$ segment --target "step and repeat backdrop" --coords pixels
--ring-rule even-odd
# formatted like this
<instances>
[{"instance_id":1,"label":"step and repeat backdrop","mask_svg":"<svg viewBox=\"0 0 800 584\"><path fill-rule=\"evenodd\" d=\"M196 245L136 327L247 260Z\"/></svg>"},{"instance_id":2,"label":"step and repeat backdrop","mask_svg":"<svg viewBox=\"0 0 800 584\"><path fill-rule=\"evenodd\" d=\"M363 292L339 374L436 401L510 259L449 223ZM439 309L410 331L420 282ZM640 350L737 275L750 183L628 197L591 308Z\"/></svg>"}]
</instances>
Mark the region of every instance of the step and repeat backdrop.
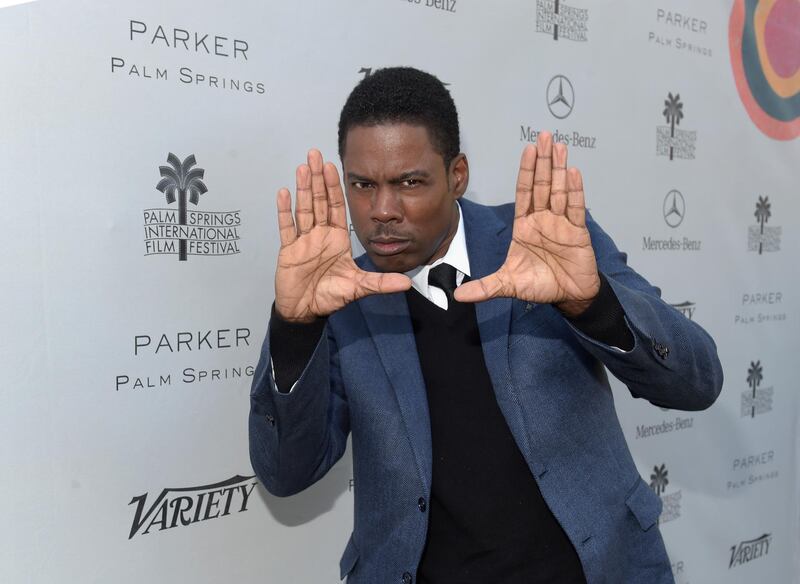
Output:
<instances>
[{"instance_id":1,"label":"step and repeat backdrop","mask_svg":"<svg viewBox=\"0 0 800 584\"><path fill-rule=\"evenodd\" d=\"M588 206L638 271L661 288L665 300L714 335L725 372L724 391L710 411L668 411L634 399L614 380L617 408L640 473L665 503L660 522L677 583L800 583L800 501L797 351L800 341L797 256L800 249L800 3L796 0L626 0L341 0L337 2L140 0L40 2L0 8L0 195L2 199L0 405L3 528L0 532L0 581L9 583L266 582L338 582L338 560L352 525L353 485L349 453L320 483L293 498L277 499L264 491L248 462L247 420L249 388L270 312L278 239L273 199L278 188L293 185L295 167L314 146L335 162L338 113L353 85L380 67L406 64L430 71L447 83L460 111L463 149L471 162L470 198L487 204L512 201L520 151L546 128L569 147L570 161L584 172Z\"/></svg>"}]
</instances>

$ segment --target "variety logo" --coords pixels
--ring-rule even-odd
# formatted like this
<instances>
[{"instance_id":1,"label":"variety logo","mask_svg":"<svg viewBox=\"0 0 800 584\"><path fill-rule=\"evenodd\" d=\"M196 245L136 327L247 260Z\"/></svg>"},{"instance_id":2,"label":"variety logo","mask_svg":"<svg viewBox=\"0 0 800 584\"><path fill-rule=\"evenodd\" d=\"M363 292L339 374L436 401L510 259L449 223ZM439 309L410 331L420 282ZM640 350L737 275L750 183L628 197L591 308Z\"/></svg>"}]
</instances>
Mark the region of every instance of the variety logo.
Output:
<instances>
[{"instance_id":1,"label":"variety logo","mask_svg":"<svg viewBox=\"0 0 800 584\"><path fill-rule=\"evenodd\" d=\"M683 195L678 191L673 188L665 197L663 205L663 216L666 223L671 227L676 228L682 223L685 213L685 201Z\"/></svg>"},{"instance_id":2,"label":"variety logo","mask_svg":"<svg viewBox=\"0 0 800 584\"><path fill-rule=\"evenodd\" d=\"M169 153L167 159L168 165L159 167L161 178L155 188L164 194L168 205L177 202L177 207L144 209L145 255L178 255L178 261L186 261L188 255L219 256L240 253L239 244L240 211L211 212L190 210L188 204L198 206L201 196L209 191L203 179L205 170L196 166L195 155L190 155L181 162L175 154Z\"/></svg>"},{"instance_id":3,"label":"variety logo","mask_svg":"<svg viewBox=\"0 0 800 584\"><path fill-rule=\"evenodd\" d=\"M771 216L771 203L769 203L768 196L759 196L756 205L756 209L754 215L759 225L751 225L748 229L748 251L757 251L760 255L764 252L772 252L779 251L781 242L782 230L780 226L766 226Z\"/></svg>"},{"instance_id":4,"label":"variety logo","mask_svg":"<svg viewBox=\"0 0 800 584\"><path fill-rule=\"evenodd\" d=\"M800 7L795 0L734 0L729 23L729 51L735 81L739 96L751 120L768 137L778 140L791 140L800 135L800 53L797 49L800 38Z\"/></svg>"},{"instance_id":5,"label":"variety logo","mask_svg":"<svg viewBox=\"0 0 800 584\"><path fill-rule=\"evenodd\" d=\"M695 159L696 131L688 131L677 128L684 116L682 103L679 94L674 95L670 92L664 103L665 107L662 113L668 125L657 127L657 146L656 153L660 156L668 156L671 161L675 158L688 159Z\"/></svg>"},{"instance_id":6,"label":"variety logo","mask_svg":"<svg viewBox=\"0 0 800 584\"><path fill-rule=\"evenodd\" d=\"M588 10L568 6L559 0L537 0L536 32L550 35L555 40L564 39L576 41L587 41L587 32Z\"/></svg>"},{"instance_id":7,"label":"variety logo","mask_svg":"<svg viewBox=\"0 0 800 584\"><path fill-rule=\"evenodd\" d=\"M696 309L696 303L687 300L681 303L675 304L669 304L674 308L680 312L689 319L693 321L693 315Z\"/></svg>"},{"instance_id":8,"label":"variety logo","mask_svg":"<svg viewBox=\"0 0 800 584\"><path fill-rule=\"evenodd\" d=\"M650 477L651 481L650 486L661 499L663 504L662 512L659 518L659 523L665 523L679 518L681 514L681 500L682 494L680 490L670 494L665 494L666 488L669 484L668 471L664 463L660 466L655 466Z\"/></svg>"},{"instance_id":9,"label":"variety logo","mask_svg":"<svg viewBox=\"0 0 800 584\"><path fill-rule=\"evenodd\" d=\"M772 386L763 388L760 387L763 380L763 368L759 361L751 362L747 372L746 381L750 389L741 394L741 416L754 418L756 415L768 413L772 410L774 390Z\"/></svg>"},{"instance_id":10,"label":"variety logo","mask_svg":"<svg viewBox=\"0 0 800 584\"><path fill-rule=\"evenodd\" d=\"M737 545L731 546L731 557L729 565L729 569L745 564L762 557L768 554L772 536L771 534L765 534L755 539L742 541Z\"/></svg>"},{"instance_id":11,"label":"variety logo","mask_svg":"<svg viewBox=\"0 0 800 584\"><path fill-rule=\"evenodd\" d=\"M136 535L145 535L155 528L160 531L218 518L246 511L249 498L258 482L253 480L254 476L235 475L228 480L215 484L192 487L163 489L151 504L147 505L148 493L134 497L128 505L136 505L135 512L128 539L132 539Z\"/></svg>"},{"instance_id":12,"label":"variety logo","mask_svg":"<svg viewBox=\"0 0 800 584\"><path fill-rule=\"evenodd\" d=\"M574 89L568 78L562 75L556 75L550 81L547 87L547 104L549 110L553 116L559 119L563 119L569 116L574 107L575 98Z\"/></svg>"}]
</instances>

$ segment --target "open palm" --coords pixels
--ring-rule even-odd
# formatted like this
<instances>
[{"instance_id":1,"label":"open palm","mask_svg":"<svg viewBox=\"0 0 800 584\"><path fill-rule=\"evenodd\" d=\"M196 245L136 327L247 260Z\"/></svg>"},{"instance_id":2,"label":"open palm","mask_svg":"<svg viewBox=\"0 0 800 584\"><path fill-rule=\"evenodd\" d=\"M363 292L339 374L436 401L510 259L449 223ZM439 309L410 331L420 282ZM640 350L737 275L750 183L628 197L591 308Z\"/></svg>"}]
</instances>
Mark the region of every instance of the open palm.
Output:
<instances>
[{"instance_id":1,"label":"open palm","mask_svg":"<svg viewBox=\"0 0 800 584\"><path fill-rule=\"evenodd\" d=\"M281 246L275 278L275 309L284 319L297 322L309 322L318 317L329 315L347 304L370 294L398 292L410 288L410 279L403 274L366 272L360 269L353 261L343 192L337 170L332 163L323 164L322 156L316 149L308 153L308 164L300 165L297 170L296 210L292 214L291 193L285 187L278 192L277 201Z\"/></svg>"},{"instance_id":2,"label":"open palm","mask_svg":"<svg viewBox=\"0 0 800 584\"><path fill-rule=\"evenodd\" d=\"M586 309L599 290L600 282L595 257L585 219L585 205L582 180L579 170L572 168L567 171L567 153L564 144L553 145L550 133L541 132L536 146L527 146L522 155L516 189L515 216L510 247L505 262L496 272L478 280L464 284L455 291L455 299L464 302L478 302L497 297L512 297L530 302L555 304L567 314L576 315Z\"/></svg>"}]
</instances>

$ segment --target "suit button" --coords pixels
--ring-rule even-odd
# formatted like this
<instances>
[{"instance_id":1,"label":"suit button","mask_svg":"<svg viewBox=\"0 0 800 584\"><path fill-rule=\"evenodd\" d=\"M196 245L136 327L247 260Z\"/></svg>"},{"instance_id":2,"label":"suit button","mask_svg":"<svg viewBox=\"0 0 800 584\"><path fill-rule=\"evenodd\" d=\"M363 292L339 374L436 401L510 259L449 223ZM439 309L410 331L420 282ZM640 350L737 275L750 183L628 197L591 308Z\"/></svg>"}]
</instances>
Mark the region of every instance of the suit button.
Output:
<instances>
[{"instance_id":1,"label":"suit button","mask_svg":"<svg viewBox=\"0 0 800 584\"><path fill-rule=\"evenodd\" d=\"M424 513L426 511L427 507L426 500L422 497L420 497L418 501L418 506L420 511Z\"/></svg>"},{"instance_id":2,"label":"suit button","mask_svg":"<svg viewBox=\"0 0 800 584\"><path fill-rule=\"evenodd\" d=\"M413 579L412 575L408 572L404 572L402 576L402 580L403 584L412 584L413 580Z\"/></svg>"},{"instance_id":3,"label":"suit button","mask_svg":"<svg viewBox=\"0 0 800 584\"><path fill-rule=\"evenodd\" d=\"M656 353L660 356L662 360L666 359L669 352L669 348L657 341L653 340L653 348Z\"/></svg>"},{"instance_id":4,"label":"suit button","mask_svg":"<svg viewBox=\"0 0 800 584\"><path fill-rule=\"evenodd\" d=\"M275 421L274 417L270 414L267 414L266 417L267 422L272 426L275 426Z\"/></svg>"}]
</instances>

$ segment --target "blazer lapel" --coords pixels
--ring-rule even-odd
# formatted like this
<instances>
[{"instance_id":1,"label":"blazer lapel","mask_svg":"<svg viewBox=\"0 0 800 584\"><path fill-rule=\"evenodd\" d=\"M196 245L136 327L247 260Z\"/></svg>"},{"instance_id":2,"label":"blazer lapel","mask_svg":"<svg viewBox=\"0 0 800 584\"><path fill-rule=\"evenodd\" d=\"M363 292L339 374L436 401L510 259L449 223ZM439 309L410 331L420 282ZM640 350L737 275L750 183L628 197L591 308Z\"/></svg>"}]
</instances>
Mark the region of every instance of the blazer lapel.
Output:
<instances>
[{"instance_id":1,"label":"blazer lapel","mask_svg":"<svg viewBox=\"0 0 800 584\"><path fill-rule=\"evenodd\" d=\"M495 272L504 262L511 236L511 228L494 216L472 202L462 199L461 206L464 216L466 240L471 272L470 280L476 280ZM507 387L511 383L508 353L508 342L512 304L511 298L498 298L489 301L477 303L475 306L486 365L495 388Z\"/></svg>"},{"instance_id":2,"label":"blazer lapel","mask_svg":"<svg viewBox=\"0 0 800 584\"><path fill-rule=\"evenodd\" d=\"M400 411L426 492L426 496L430 495L432 467L432 446L426 390L421 370L411 321L404 292L395 294L375 295L361 299L358 303L365 319L383 366L395 393ZM357 260L358 265L367 271L378 271L365 254Z\"/></svg>"},{"instance_id":3,"label":"blazer lapel","mask_svg":"<svg viewBox=\"0 0 800 584\"><path fill-rule=\"evenodd\" d=\"M521 403L512 381L509 357L509 338L512 310L512 298L498 298L475 304L485 362L499 406L520 448L537 476L542 470L533 457ZM475 280L493 273L504 263L512 236L512 224L506 224L485 208L462 198L467 246L471 271L470 279Z\"/></svg>"}]
</instances>

